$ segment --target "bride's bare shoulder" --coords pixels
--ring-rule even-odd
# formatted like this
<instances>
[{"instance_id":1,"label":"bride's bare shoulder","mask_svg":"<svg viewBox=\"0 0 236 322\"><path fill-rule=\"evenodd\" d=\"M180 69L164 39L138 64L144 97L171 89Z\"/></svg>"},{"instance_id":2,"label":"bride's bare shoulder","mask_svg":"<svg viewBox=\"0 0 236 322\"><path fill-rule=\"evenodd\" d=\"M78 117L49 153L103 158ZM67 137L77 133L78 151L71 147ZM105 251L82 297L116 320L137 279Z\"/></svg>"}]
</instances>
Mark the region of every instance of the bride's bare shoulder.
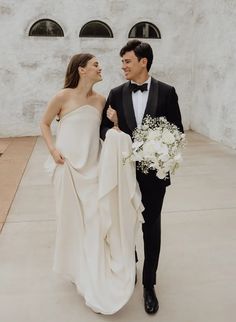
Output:
<instances>
[{"instance_id":1,"label":"bride's bare shoulder","mask_svg":"<svg viewBox=\"0 0 236 322\"><path fill-rule=\"evenodd\" d=\"M71 96L72 90L71 88L64 88L60 90L56 93L56 96L61 99L66 99L70 94Z\"/></svg>"},{"instance_id":2,"label":"bride's bare shoulder","mask_svg":"<svg viewBox=\"0 0 236 322\"><path fill-rule=\"evenodd\" d=\"M103 95L102 95L98 93L96 93L96 99L98 102L101 109L102 111L105 105L106 99Z\"/></svg>"}]
</instances>

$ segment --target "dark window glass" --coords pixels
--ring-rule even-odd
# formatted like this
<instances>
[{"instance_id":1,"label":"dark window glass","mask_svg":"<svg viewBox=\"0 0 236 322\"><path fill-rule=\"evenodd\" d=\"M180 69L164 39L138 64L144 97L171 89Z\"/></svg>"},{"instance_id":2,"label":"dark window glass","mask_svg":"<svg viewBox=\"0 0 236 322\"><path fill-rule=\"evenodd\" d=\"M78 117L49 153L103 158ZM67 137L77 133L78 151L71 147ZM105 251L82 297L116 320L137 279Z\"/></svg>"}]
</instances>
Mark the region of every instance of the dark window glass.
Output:
<instances>
[{"instance_id":1,"label":"dark window glass","mask_svg":"<svg viewBox=\"0 0 236 322\"><path fill-rule=\"evenodd\" d=\"M161 37L160 31L158 29L154 24L146 22L141 22L139 23L138 23L134 26L132 28L129 33L129 38L155 38L160 39Z\"/></svg>"},{"instance_id":2,"label":"dark window glass","mask_svg":"<svg viewBox=\"0 0 236 322\"><path fill-rule=\"evenodd\" d=\"M83 37L94 37L109 38L113 38L113 34L112 31L108 25L103 22L99 21L91 21L87 23L81 28L80 35L78 36Z\"/></svg>"},{"instance_id":3,"label":"dark window glass","mask_svg":"<svg viewBox=\"0 0 236 322\"><path fill-rule=\"evenodd\" d=\"M34 23L30 29L29 34L29 36L36 36L55 37L63 37L64 35L63 31L59 24L52 20L48 19L43 19Z\"/></svg>"}]
</instances>

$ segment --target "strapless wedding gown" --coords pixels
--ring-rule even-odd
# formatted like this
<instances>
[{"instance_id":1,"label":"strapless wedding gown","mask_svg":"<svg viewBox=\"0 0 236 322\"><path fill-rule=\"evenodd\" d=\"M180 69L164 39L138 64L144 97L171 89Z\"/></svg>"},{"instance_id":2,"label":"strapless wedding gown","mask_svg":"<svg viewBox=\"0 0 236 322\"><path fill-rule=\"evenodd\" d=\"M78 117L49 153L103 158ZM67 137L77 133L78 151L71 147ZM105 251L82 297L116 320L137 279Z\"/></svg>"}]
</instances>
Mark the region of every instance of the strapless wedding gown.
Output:
<instances>
[{"instance_id":1,"label":"strapless wedding gown","mask_svg":"<svg viewBox=\"0 0 236 322\"><path fill-rule=\"evenodd\" d=\"M135 239L138 225L142 218L141 213L143 209L139 188L136 181L134 165L130 163L123 165L122 154L130 152L131 146L131 139L127 134L110 129L107 134L103 147L99 135L99 131L101 120L101 114L94 106L86 105L76 109L62 117L59 123L56 142L56 146L66 159L64 165L57 165L54 170L53 179L56 199L57 219L57 227L54 264L54 270L68 278L75 283L79 293L84 297L86 304L96 312L107 314L113 314L123 307L128 301L133 292L135 281Z\"/></svg>"}]
</instances>

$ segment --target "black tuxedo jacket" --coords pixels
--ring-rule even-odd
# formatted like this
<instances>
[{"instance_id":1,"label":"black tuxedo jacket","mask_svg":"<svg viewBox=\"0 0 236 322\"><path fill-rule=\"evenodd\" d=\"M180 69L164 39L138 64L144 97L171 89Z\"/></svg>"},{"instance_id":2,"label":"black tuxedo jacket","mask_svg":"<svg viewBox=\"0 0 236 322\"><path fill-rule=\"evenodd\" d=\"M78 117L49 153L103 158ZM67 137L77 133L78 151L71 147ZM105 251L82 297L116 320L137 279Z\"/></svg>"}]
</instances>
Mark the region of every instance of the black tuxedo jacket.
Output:
<instances>
[{"instance_id":1,"label":"black tuxedo jacket","mask_svg":"<svg viewBox=\"0 0 236 322\"><path fill-rule=\"evenodd\" d=\"M148 99L145 111L144 116L148 114L153 117L159 117L164 116L169 122L175 124L183 133L183 127L181 119L181 115L178 103L178 98L176 93L174 87L159 81L151 77L151 81ZM126 82L110 91L103 113L100 134L102 139L105 140L106 131L112 127L113 127L113 123L105 116L109 105L116 110L118 117L118 122L120 130L128 134L132 137L132 132L137 126L133 105L132 100L132 94L129 87L130 82ZM144 175L151 180L159 184L166 186L170 184L170 179L161 180L156 177L155 173L151 171L149 175Z\"/></svg>"}]
</instances>

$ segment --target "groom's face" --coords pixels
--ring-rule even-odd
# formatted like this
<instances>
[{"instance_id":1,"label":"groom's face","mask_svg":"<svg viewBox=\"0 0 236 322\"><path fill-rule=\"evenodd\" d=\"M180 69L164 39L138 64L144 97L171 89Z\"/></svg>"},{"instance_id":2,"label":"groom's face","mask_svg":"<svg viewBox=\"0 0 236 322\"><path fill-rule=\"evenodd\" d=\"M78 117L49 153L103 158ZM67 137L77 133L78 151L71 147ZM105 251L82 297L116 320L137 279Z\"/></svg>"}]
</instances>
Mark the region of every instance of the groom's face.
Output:
<instances>
[{"instance_id":1,"label":"groom's face","mask_svg":"<svg viewBox=\"0 0 236 322\"><path fill-rule=\"evenodd\" d=\"M145 68L146 70L146 58L143 58L139 60L138 59L133 50L128 52L126 52L122 57L122 68L124 72L125 77L127 80L131 80L135 81L143 72Z\"/></svg>"}]
</instances>

